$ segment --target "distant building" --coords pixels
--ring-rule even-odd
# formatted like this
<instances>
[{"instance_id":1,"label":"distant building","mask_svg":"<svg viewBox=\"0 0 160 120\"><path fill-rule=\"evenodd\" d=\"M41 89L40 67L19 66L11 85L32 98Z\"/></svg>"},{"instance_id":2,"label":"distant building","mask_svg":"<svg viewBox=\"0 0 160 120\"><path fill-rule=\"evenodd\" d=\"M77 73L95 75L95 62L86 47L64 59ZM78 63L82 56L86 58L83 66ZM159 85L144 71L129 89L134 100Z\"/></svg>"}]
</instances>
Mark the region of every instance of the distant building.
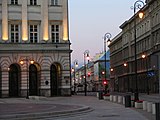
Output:
<instances>
[{"instance_id":1,"label":"distant building","mask_svg":"<svg viewBox=\"0 0 160 120\"><path fill-rule=\"evenodd\" d=\"M94 61L94 81L96 90L99 90L103 84L104 81L107 81L107 84L109 84L110 78L110 51L108 50L107 52L102 54L98 59ZM106 74L105 71L105 61L106 63ZM105 55L106 57L106 62L105 59ZM105 73L106 75L106 80L105 77Z\"/></svg>"},{"instance_id":2,"label":"distant building","mask_svg":"<svg viewBox=\"0 0 160 120\"><path fill-rule=\"evenodd\" d=\"M87 91L97 91L99 90L102 85L103 87L103 82L105 79L105 53L101 53L99 54L95 54L97 55L93 57L92 61L89 61L86 65L86 79L87 87ZM84 79L85 73L85 67L83 66L77 69L75 74L76 84L78 88L79 91L84 91L85 77ZM109 59L110 61L109 57L110 53L108 50L106 53L106 70L107 84L109 84L110 76L110 64ZM72 82L74 81L74 77L72 74Z\"/></svg>"},{"instance_id":3,"label":"distant building","mask_svg":"<svg viewBox=\"0 0 160 120\"><path fill-rule=\"evenodd\" d=\"M70 83L70 54L71 52L70 47L68 21L68 0L0 0L0 97L8 97L31 96L31 95L38 96L52 96L69 95L71 94Z\"/></svg>"}]
</instances>

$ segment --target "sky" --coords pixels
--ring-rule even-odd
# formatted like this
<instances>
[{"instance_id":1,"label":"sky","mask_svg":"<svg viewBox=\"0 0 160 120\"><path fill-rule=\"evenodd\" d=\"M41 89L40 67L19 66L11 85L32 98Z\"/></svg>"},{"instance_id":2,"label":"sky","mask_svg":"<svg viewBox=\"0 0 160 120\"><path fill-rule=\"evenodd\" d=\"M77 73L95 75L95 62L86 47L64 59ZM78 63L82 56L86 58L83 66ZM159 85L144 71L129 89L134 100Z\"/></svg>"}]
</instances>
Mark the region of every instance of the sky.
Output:
<instances>
[{"instance_id":1,"label":"sky","mask_svg":"<svg viewBox=\"0 0 160 120\"><path fill-rule=\"evenodd\" d=\"M83 55L85 51L86 50L90 50L89 51L91 58L97 53L103 52L104 48L104 42L103 38L105 34L106 33L110 32L112 36L111 40L113 38L120 33L121 29L119 27L120 25L130 18L133 14L133 9L130 8L134 5L134 4L136 0L69 0L69 14L70 34L71 48L73 51L71 57L72 63L74 60L78 60L78 63L83 63ZM145 3L145 0L141 0L144 1Z\"/></svg>"}]
</instances>

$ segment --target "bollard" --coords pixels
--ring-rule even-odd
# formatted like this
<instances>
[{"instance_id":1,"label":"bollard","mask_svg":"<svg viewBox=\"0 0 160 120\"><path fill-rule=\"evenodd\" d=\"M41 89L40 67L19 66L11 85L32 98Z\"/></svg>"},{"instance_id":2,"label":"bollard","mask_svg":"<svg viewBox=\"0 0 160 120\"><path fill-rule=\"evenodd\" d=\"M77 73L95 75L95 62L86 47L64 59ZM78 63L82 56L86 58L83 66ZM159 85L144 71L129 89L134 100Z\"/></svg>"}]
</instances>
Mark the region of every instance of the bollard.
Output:
<instances>
[{"instance_id":1,"label":"bollard","mask_svg":"<svg viewBox=\"0 0 160 120\"><path fill-rule=\"evenodd\" d=\"M110 101L113 101L113 95L110 95Z\"/></svg>"},{"instance_id":2,"label":"bollard","mask_svg":"<svg viewBox=\"0 0 160 120\"><path fill-rule=\"evenodd\" d=\"M152 102L147 102L147 112L152 112Z\"/></svg>"},{"instance_id":3,"label":"bollard","mask_svg":"<svg viewBox=\"0 0 160 120\"><path fill-rule=\"evenodd\" d=\"M147 110L147 101L143 101L143 110Z\"/></svg>"},{"instance_id":4,"label":"bollard","mask_svg":"<svg viewBox=\"0 0 160 120\"><path fill-rule=\"evenodd\" d=\"M155 103L156 109L156 120L160 120L160 103Z\"/></svg>"},{"instance_id":5,"label":"bollard","mask_svg":"<svg viewBox=\"0 0 160 120\"><path fill-rule=\"evenodd\" d=\"M125 107L131 107L131 96L130 95L126 95L125 98Z\"/></svg>"},{"instance_id":6,"label":"bollard","mask_svg":"<svg viewBox=\"0 0 160 120\"><path fill-rule=\"evenodd\" d=\"M99 100L102 100L103 98L103 92L101 91L99 91Z\"/></svg>"}]
</instances>

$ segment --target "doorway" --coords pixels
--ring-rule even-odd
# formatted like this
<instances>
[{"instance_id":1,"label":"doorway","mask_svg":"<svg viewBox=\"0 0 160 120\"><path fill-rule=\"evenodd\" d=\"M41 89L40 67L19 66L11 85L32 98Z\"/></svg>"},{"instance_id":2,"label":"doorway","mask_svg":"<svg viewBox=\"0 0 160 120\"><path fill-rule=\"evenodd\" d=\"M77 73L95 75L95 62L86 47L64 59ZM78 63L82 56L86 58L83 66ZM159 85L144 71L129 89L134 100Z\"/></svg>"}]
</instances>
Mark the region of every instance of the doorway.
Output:
<instances>
[{"instance_id":1,"label":"doorway","mask_svg":"<svg viewBox=\"0 0 160 120\"><path fill-rule=\"evenodd\" d=\"M19 91L20 87L20 75L21 77L20 72L20 66L17 64L12 64L9 68L9 96L12 97L18 97L19 95L19 93L20 89Z\"/></svg>"},{"instance_id":2,"label":"doorway","mask_svg":"<svg viewBox=\"0 0 160 120\"><path fill-rule=\"evenodd\" d=\"M34 95L39 95L39 90L38 85L39 87L38 76L38 71L36 65L32 64L29 66L29 95L33 96Z\"/></svg>"},{"instance_id":3,"label":"doorway","mask_svg":"<svg viewBox=\"0 0 160 120\"><path fill-rule=\"evenodd\" d=\"M61 94L59 86L60 86L61 74L61 68L59 64L52 64L51 66L50 75L51 85L50 83L51 87L51 96L60 96Z\"/></svg>"}]
</instances>

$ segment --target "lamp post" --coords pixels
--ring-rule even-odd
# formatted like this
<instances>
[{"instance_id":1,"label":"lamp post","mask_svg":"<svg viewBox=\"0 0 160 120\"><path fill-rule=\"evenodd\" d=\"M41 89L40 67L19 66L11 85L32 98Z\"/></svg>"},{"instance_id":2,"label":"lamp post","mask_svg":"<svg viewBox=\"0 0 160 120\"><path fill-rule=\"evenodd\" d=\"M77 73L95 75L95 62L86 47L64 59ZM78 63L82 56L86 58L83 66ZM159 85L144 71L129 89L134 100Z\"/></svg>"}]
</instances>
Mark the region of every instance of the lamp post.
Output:
<instances>
[{"instance_id":1,"label":"lamp post","mask_svg":"<svg viewBox=\"0 0 160 120\"><path fill-rule=\"evenodd\" d=\"M29 77L28 79L29 75L29 68L28 67L30 62L30 64L34 64L34 60L29 60L27 57L26 59L20 60L20 64L23 65L25 60L26 64L27 69L26 67L27 80L27 94L26 99L29 99Z\"/></svg>"},{"instance_id":2,"label":"lamp post","mask_svg":"<svg viewBox=\"0 0 160 120\"><path fill-rule=\"evenodd\" d=\"M149 96L149 81L147 71L148 73L148 62L147 64L148 60L147 62L147 56L144 54L142 54L142 59L146 59L146 70L147 82L147 93Z\"/></svg>"},{"instance_id":3,"label":"lamp post","mask_svg":"<svg viewBox=\"0 0 160 120\"><path fill-rule=\"evenodd\" d=\"M84 53L84 73L85 77L84 75L85 85L84 86L85 96L87 96L87 88L86 75L86 59L89 60L89 50L86 50Z\"/></svg>"},{"instance_id":4,"label":"lamp post","mask_svg":"<svg viewBox=\"0 0 160 120\"><path fill-rule=\"evenodd\" d=\"M123 65L125 68L125 70L128 70L124 72L127 72L127 77L126 75L127 79L127 85L128 93L130 89L129 86L129 76L128 75L129 67L126 61ZM125 86L125 85L124 84L124 86Z\"/></svg>"},{"instance_id":5,"label":"lamp post","mask_svg":"<svg viewBox=\"0 0 160 120\"><path fill-rule=\"evenodd\" d=\"M107 33L104 35L104 54L105 54L105 82L107 80L106 68L108 68L106 67L107 63L106 63L106 42L107 42L108 46L110 45L111 42L110 38L113 36L110 33ZM107 40L107 41L106 41Z\"/></svg>"},{"instance_id":6,"label":"lamp post","mask_svg":"<svg viewBox=\"0 0 160 120\"><path fill-rule=\"evenodd\" d=\"M76 71L76 67L78 67L78 60L74 60L73 65L74 63L74 94L76 90L75 82L76 80L76 73L75 75Z\"/></svg>"},{"instance_id":7,"label":"lamp post","mask_svg":"<svg viewBox=\"0 0 160 120\"><path fill-rule=\"evenodd\" d=\"M136 11L137 9L141 9L144 5L144 2L140 0L137 0L134 4L134 9L133 7L134 11L134 38L135 52L134 50L135 54L135 62L134 60L135 66L135 85L136 89L135 87L134 99L135 101L139 100L139 94L138 87L137 72L137 50L136 46L137 48L136 43L136 36L137 38L136 33L136 14L137 16ZM139 18L142 18L143 17L143 13L141 12L139 12Z\"/></svg>"}]
</instances>

